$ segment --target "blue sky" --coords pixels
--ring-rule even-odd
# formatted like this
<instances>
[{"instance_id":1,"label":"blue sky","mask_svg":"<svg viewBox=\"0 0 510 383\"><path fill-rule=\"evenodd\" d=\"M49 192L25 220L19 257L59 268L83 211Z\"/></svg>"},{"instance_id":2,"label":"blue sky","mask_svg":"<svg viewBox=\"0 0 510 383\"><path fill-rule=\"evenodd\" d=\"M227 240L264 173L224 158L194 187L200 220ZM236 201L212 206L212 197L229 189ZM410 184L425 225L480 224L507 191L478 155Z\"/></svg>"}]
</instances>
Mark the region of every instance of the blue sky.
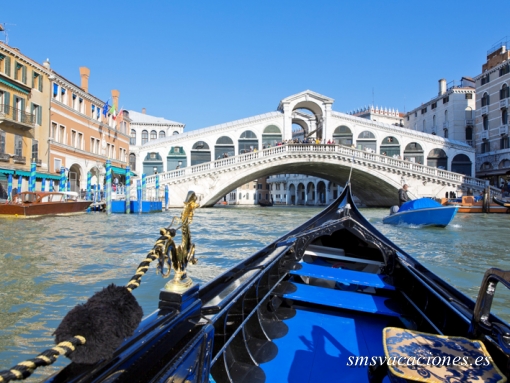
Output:
<instances>
[{"instance_id":1,"label":"blue sky","mask_svg":"<svg viewBox=\"0 0 510 383\"><path fill-rule=\"evenodd\" d=\"M280 99L308 89L336 99L332 110L346 112L373 103L402 111L413 109L436 95L440 77L450 81L479 74L488 49L499 40L510 35L510 25L505 21L510 9L510 2L448 1L300 1L135 1L25 1L22 13L17 1L3 3L0 22L7 24L9 44L40 63L49 57L53 69L79 85L79 66L91 68L89 91L105 101L110 95L111 88L121 91L120 106L139 111L145 106L149 114L185 123L187 131L276 110Z\"/></svg>"}]
</instances>

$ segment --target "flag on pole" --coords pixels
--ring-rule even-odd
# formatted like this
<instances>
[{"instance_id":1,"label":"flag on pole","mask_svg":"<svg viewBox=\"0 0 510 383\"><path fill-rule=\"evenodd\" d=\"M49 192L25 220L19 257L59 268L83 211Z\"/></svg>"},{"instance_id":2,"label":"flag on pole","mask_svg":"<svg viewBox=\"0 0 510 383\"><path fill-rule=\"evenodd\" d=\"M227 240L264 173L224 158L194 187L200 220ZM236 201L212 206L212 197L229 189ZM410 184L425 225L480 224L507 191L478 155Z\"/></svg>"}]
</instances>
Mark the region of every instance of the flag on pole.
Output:
<instances>
[{"instance_id":1,"label":"flag on pole","mask_svg":"<svg viewBox=\"0 0 510 383\"><path fill-rule=\"evenodd\" d=\"M122 107L118 112L116 118L116 119L119 124L122 120L123 122L123 111L124 111Z\"/></svg>"},{"instance_id":2,"label":"flag on pole","mask_svg":"<svg viewBox=\"0 0 510 383\"><path fill-rule=\"evenodd\" d=\"M113 120L117 119L116 118L116 110L115 105L112 105L110 108L108 113L111 115L112 115Z\"/></svg>"},{"instance_id":3,"label":"flag on pole","mask_svg":"<svg viewBox=\"0 0 510 383\"><path fill-rule=\"evenodd\" d=\"M103 107L102 110L104 116L106 117L108 113L109 108L108 101L107 101Z\"/></svg>"}]
</instances>

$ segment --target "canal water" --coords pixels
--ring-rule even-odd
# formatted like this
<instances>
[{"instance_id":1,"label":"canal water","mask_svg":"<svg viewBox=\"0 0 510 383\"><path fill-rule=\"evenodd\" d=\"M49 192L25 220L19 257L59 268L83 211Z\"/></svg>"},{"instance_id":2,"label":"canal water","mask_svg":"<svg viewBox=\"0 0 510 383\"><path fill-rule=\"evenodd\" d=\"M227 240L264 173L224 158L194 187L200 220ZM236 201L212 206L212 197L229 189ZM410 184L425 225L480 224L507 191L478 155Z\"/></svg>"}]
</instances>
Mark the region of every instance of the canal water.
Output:
<instances>
[{"instance_id":1,"label":"canal water","mask_svg":"<svg viewBox=\"0 0 510 383\"><path fill-rule=\"evenodd\" d=\"M53 345L53 332L67 312L78 303L83 303L94 293L110 283L125 285L158 237L160 227L166 227L173 216L181 214L179 209L170 212L148 215L106 215L98 213L69 217L50 217L26 220L0 220L0 266L2 273L0 284L0 370L6 369L19 362L33 357ZM484 271L491 267L510 269L509 233L510 215L458 214L447 228L419 228L382 225L382 219L387 213L387 209L360 209L366 218L385 235L433 271L475 300ZM198 283L205 283L265 245L302 223L320 211L320 208L286 207L221 207L197 210L191 230L199 263L189 267L190 276ZM156 309L159 291L166 283L152 265L139 288L133 291L146 316ZM499 287L494 304L496 313L510 322L510 293ZM52 366L40 369L29 381L37 381L63 367L68 361L63 357Z\"/></svg>"}]
</instances>

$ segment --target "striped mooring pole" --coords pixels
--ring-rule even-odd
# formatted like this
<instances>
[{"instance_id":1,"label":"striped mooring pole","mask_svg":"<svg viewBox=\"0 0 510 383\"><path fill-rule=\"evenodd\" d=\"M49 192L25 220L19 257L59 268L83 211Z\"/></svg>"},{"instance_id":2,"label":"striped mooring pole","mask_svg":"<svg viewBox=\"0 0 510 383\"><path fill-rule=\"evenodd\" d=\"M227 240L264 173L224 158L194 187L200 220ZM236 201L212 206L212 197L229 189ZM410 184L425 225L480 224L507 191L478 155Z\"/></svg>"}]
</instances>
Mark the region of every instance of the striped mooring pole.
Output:
<instances>
[{"instance_id":1,"label":"striped mooring pole","mask_svg":"<svg viewBox=\"0 0 510 383\"><path fill-rule=\"evenodd\" d=\"M44 178L42 178L41 183L41 191L45 191L46 187L46 179Z\"/></svg>"},{"instance_id":2,"label":"striped mooring pole","mask_svg":"<svg viewBox=\"0 0 510 383\"><path fill-rule=\"evenodd\" d=\"M165 186L165 210L168 210L169 200L169 188L167 184Z\"/></svg>"},{"instance_id":3,"label":"striped mooring pole","mask_svg":"<svg viewBox=\"0 0 510 383\"><path fill-rule=\"evenodd\" d=\"M143 174L142 172L142 198L140 199L145 200L146 200L146 174Z\"/></svg>"},{"instance_id":4,"label":"striped mooring pole","mask_svg":"<svg viewBox=\"0 0 510 383\"><path fill-rule=\"evenodd\" d=\"M131 213L130 208L130 187L131 181L130 177L131 177L130 167L126 166L125 186L125 199L126 207L125 205L126 214L130 214Z\"/></svg>"},{"instance_id":5,"label":"striped mooring pole","mask_svg":"<svg viewBox=\"0 0 510 383\"><path fill-rule=\"evenodd\" d=\"M13 179L12 174L8 174L8 190L7 188L8 196L8 201L12 201L12 195L13 183Z\"/></svg>"},{"instance_id":6,"label":"striped mooring pole","mask_svg":"<svg viewBox=\"0 0 510 383\"><path fill-rule=\"evenodd\" d=\"M54 182L53 180L49 180L49 191L52 192L54 191Z\"/></svg>"},{"instance_id":7,"label":"striped mooring pole","mask_svg":"<svg viewBox=\"0 0 510 383\"><path fill-rule=\"evenodd\" d=\"M137 180L137 190L138 208L138 213L142 213L142 185L141 180Z\"/></svg>"},{"instance_id":8,"label":"striped mooring pole","mask_svg":"<svg viewBox=\"0 0 510 383\"><path fill-rule=\"evenodd\" d=\"M107 159L105 169L106 167L106 182L105 189L106 211L107 215L111 215L111 203L112 181L112 176L111 161Z\"/></svg>"},{"instance_id":9,"label":"striped mooring pole","mask_svg":"<svg viewBox=\"0 0 510 383\"><path fill-rule=\"evenodd\" d=\"M156 197L156 201L159 202L160 200L160 192L159 194L160 188L159 179L159 175L156 175L155 185Z\"/></svg>"},{"instance_id":10,"label":"striped mooring pole","mask_svg":"<svg viewBox=\"0 0 510 383\"><path fill-rule=\"evenodd\" d=\"M61 167L60 172L59 193L60 192L65 192L66 190L66 183L65 168L63 167Z\"/></svg>"},{"instance_id":11,"label":"striped mooring pole","mask_svg":"<svg viewBox=\"0 0 510 383\"><path fill-rule=\"evenodd\" d=\"M36 182L36 164L37 163L33 162L31 164L31 169L29 183L29 191L31 192L35 192L36 186L35 188Z\"/></svg>"},{"instance_id":12,"label":"striped mooring pole","mask_svg":"<svg viewBox=\"0 0 510 383\"><path fill-rule=\"evenodd\" d=\"M21 193L22 191L23 179L21 175L18 177L17 190L18 188L18 193Z\"/></svg>"},{"instance_id":13,"label":"striped mooring pole","mask_svg":"<svg viewBox=\"0 0 510 383\"><path fill-rule=\"evenodd\" d=\"M90 201L91 199L91 182L92 174L91 172L87 172L87 183L86 196L86 200ZM89 212L91 211L90 204L88 208L87 207L87 212Z\"/></svg>"}]
</instances>

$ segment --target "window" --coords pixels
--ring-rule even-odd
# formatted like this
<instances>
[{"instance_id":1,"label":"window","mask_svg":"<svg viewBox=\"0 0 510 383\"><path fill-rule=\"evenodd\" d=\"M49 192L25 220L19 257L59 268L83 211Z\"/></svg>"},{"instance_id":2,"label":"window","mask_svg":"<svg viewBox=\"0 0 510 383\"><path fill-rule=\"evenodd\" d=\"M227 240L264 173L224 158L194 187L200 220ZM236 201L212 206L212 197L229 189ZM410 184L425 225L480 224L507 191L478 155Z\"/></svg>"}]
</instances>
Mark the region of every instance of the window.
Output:
<instances>
[{"instance_id":1,"label":"window","mask_svg":"<svg viewBox=\"0 0 510 383\"><path fill-rule=\"evenodd\" d=\"M60 129L59 140L60 143L65 144L66 141L65 140L66 136L65 138L65 126L60 125Z\"/></svg>"},{"instance_id":2,"label":"window","mask_svg":"<svg viewBox=\"0 0 510 383\"><path fill-rule=\"evenodd\" d=\"M415 118L417 118L417 112L415 112Z\"/></svg>"},{"instance_id":3,"label":"window","mask_svg":"<svg viewBox=\"0 0 510 383\"><path fill-rule=\"evenodd\" d=\"M4 131L0 131L0 153L5 153L5 149L6 133Z\"/></svg>"},{"instance_id":4,"label":"window","mask_svg":"<svg viewBox=\"0 0 510 383\"><path fill-rule=\"evenodd\" d=\"M15 80L17 80L23 82L25 85L27 82L27 70L26 66L25 66L20 63L16 62L15 67L14 76Z\"/></svg>"},{"instance_id":5,"label":"window","mask_svg":"<svg viewBox=\"0 0 510 383\"><path fill-rule=\"evenodd\" d=\"M76 148L77 147L79 149L83 149L82 144L83 146L83 135L82 133L78 133L77 139L78 139Z\"/></svg>"},{"instance_id":6,"label":"window","mask_svg":"<svg viewBox=\"0 0 510 383\"><path fill-rule=\"evenodd\" d=\"M502 76L506 74L510 73L510 65L508 64L500 68L499 72L499 76Z\"/></svg>"},{"instance_id":7,"label":"window","mask_svg":"<svg viewBox=\"0 0 510 383\"><path fill-rule=\"evenodd\" d=\"M73 130L72 131L71 138L71 142L69 143L71 147L72 146L75 147L76 143L76 138L77 132Z\"/></svg>"},{"instance_id":8,"label":"window","mask_svg":"<svg viewBox=\"0 0 510 383\"><path fill-rule=\"evenodd\" d=\"M74 94L72 96L72 107L74 110L78 110L78 101L77 96L78 95Z\"/></svg>"},{"instance_id":9,"label":"window","mask_svg":"<svg viewBox=\"0 0 510 383\"><path fill-rule=\"evenodd\" d=\"M446 127L444 130L444 138L448 138L448 130Z\"/></svg>"},{"instance_id":10,"label":"window","mask_svg":"<svg viewBox=\"0 0 510 383\"><path fill-rule=\"evenodd\" d=\"M95 149L94 153L99 154L99 152L100 140L98 139L95 140L94 151Z\"/></svg>"},{"instance_id":11,"label":"window","mask_svg":"<svg viewBox=\"0 0 510 383\"><path fill-rule=\"evenodd\" d=\"M488 117L489 116L485 115L483 117L483 128L484 130L488 130L489 128L489 122Z\"/></svg>"},{"instance_id":12,"label":"window","mask_svg":"<svg viewBox=\"0 0 510 383\"><path fill-rule=\"evenodd\" d=\"M142 139L141 143L142 145L148 142L148 131L144 130L142 132Z\"/></svg>"},{"instance_id":13,"label":"window","mask_svg":"<svg viewBox=\"0 0 510 383\"><path fill-rule=\"evenodd\" d=\"M423 127L423 132L425 132L426 128L426 122L427 121L423 120L423 125L422 123Z\"/></svg>"},{"instance_id":14,"label":"window","mask_svg":"<svg viewBox=\"0 0 510 383\"><path fill-rule=\"evenodd\" d=\"M500 149L506 149L510 148L509 143L509 137L507 136L503 137L502 137L500 141Z\"/></svg>"},{"instance_id":15,"label":"window","mask_svg":"<svg viewBox=\"0 0 510 383\"><path fill-rule=\"evenodd\" d=\"M109 157L110 157L110 153L111 147L109 143L108 142L106 149L106 156Z\"/></svg>"},{"instance_id":16,"label":"window","mask_svg":"<svg viewBox=\"0 0 510 383\"><path fill-rule=\"evenodd\" d=\"M62 167L62 160L57 158L56 158L54 160L54 170L55 172L59 172Z\"/></svg>"},{"instance_id":17,"label":"window","mask_svg":"<svg viewBox=\"0 0 510 383\"><path fill-rule=\"evenodd\" d=\"M508 88L507 84L503 84L502 88L500 90L500 99L502 100L509 97L509 86Z\"/></svg>"},{"instance_id":18,"label":"window","mask_svg":"<svg viewBox=\"0 0 510 383\"><path fill-rule=\"evenodd\" d=\"M66 89L62 87L61 86L60 91L59 101L63 103L66 103L67 98L66 95Z\"/></svg>"},{"instance_id":19,"label":"window","mask_svg":"<svg viewBox=\"0 0 510 383\"><path fill-rule=\"evenodd\" d=\"M129 162L131 170L136 170L136 155L134 153L130 153L129 158Z\"/></svg>"},{"instance_id":20,"label":"window","mask_svg":"<svg viewBox=\"0 0 510 383\"><path fill-rule=\"evenodd\" d=\"M136 130L132 129L131 128L130 144L131 145L136 145Z\"/></svg>"},{"instance_id":21,"label":"window","mask_svg":"<svg viewBox=\"0 0 510 383\"><path fill-rule=\"evenodd\" d=\"M23 153L23 140L21 136L17 135L15 135L15 156L17 156L21 157Z\"/></svg>"},{"instance_id":22,"label":"window","mask_svg":"<svg viewBox=\"0 0 510 383\"><path fill-rule=\"evenodd\" d=\"M488 141L484 141L481 145L481 153L485 153L490 152L490 142Z\"/></svg>"},{"instance_id":23,"label":"window","mask_svg":"<svg viewBox=\"0 0 510 383\"><path fill-rule=\"evenodd\" d=\"M79 98L78 105L78 110L80 113L84 113L84 100L81 98Z\"/></svg>"},{"instance_id":24,"label":"window","mask_svg":"<svg viewBox=\"0 0 510 383\"><path fill-rule=\"evenodd\" d=\"M465 95L465 99L471 99L473 98L473 94L471 93L466 93Z\"/></svg>"},{"instance_id":25,"label":"window","mask_svg":"<svg viewBox=\"0 0 510 383\"><path fill-rule=\"evenodd\" d=\"M437 102L435 102L431 104L431 109L433 109L437 108Z\"/></svg>"},{"instance_id":26,"label":"window","mask_svg":"<svg viewBox=\"0 0 510 383\"><path fill-rule=\"evenodd\" d=\"M37 125L41 126L42 124L42 107L33 103L31 105L31 113L33 116L34 121Z\"/></svg>"},{"instance_id":27,"label":"window","mask_svg":"<svg viewBox=\"0 0 510 383\"><path fill-rule=\"evenodd\" d=\"M36 140L32 140L32 160L33 162L37 162L38 158L38 141Z\"/></svg>"},{"instance_id":28,"label":"window","mask_svg":"<svg viewBox=\"0 0 510 383\"><path fill-rule=\"evenodd\" d=\"M425 114L427 112L427 108L422 108L421 110L421 114Z\"/></svg>"},{"instance_id":29,"label":"window","mask_svg":"<svg viewBox=\"0 0 510 383\"><path fill-rule=\"evenodd\" d=\"M10 61L10 57L5 56L1 54L0 55L0 71L4 73L8 76L10 77L11 75L11 71L10 66L11 68Z\"/></svg>"},{"instance_id":30,"label":"window","mask_svg":"<svg viewBox=\"0 0 510 383\"><path fill-rule=\"evenodd\" d=\"M481 105L482 107L484 106L488 106L490 103L490 98L487 92L486 91L482 97L481 101Z\"/></svg>"},{"instance_id":31,"label":"window","mask_svg":"<svg viewBox=\"0 0 510 383\"><path fill-rule=\"evenodd\" d=\"M111 158L114 159L116 158L115 146L113 145L111 145Z\"/></svg>"},{"instance_id":32,"label":"window","mask_svg":"<svg viewBox=\"0 0 510 383\"><path fill-rule=\"evenodd\" d=\"M508 109L504 108L506 109L502 109L501 118L502 124L505 125L508 123Z\"/></svg>"},{"instance_id":33,"label":"window","mask_svg":"<svg viewBox=\"0 0 510 383\"><path fill-rule=\"evenodd\" d=\"M95 138L91 138L90 141L90 151L91 153L95 153L94 149L96 148L94 148L95 142Z\"/></svg>"},{"instance_id":34,"label":"window","mask_svg":"<svg viewBox=\"0 0 510 383\"><path fill-rule=\"evenodd\" d=\"M157 139L157 132L154 130L152 130L150 134L150 139L153 140Z\"/></svg>"},{"instance_id":35,"label":"window","mask_svg":"<svg viewBox=\"0 0 510 383\"><path fill-rule=\"evenodd\" d=\"M33 73L32 82L32 88L36 89L42 92L43 88L42 86L43 84L42 80L42 76L38 73L34 71Z\"/></svg>"},{"instance_id":36,"label":"window","mask_svg":"<svg viewBox=\"0 0 510 383\"><path fill-rule=\"evenodd\" d=\"M159 138L165 138L165 132L164 131L160 131L159 134Z\"/></svg>"},{"instance_id":37,"label":"window","mask_svg":"<svg viewBox=\"0 0 510 383\"><path fill-rule=\"evenodd\" d=\"M52 122L51 126L50 139L51 137L54 141L58 141L58 128L56 123L54 122Z\"/></svg>"},{"instance_id":38,"label":"window","mask_svg":"<svg viewBox=\"0 0 510 383\"><path fill-rule=\"evenodd\" d=\"M483 85L487 83L489 83L490 79L490 78L489 74L486 75L481 78L481 85Z\"/></svg>"},{"instance_id":39,"label":"window","mask_svg":"<svg viewBox=\"0 0 510 383\"><path fill-rule=\"evenodd\" d=\"M450 102L449 101L449 96L447 96L443 98L443 104Z\"/></svg>"}]
</instances>

